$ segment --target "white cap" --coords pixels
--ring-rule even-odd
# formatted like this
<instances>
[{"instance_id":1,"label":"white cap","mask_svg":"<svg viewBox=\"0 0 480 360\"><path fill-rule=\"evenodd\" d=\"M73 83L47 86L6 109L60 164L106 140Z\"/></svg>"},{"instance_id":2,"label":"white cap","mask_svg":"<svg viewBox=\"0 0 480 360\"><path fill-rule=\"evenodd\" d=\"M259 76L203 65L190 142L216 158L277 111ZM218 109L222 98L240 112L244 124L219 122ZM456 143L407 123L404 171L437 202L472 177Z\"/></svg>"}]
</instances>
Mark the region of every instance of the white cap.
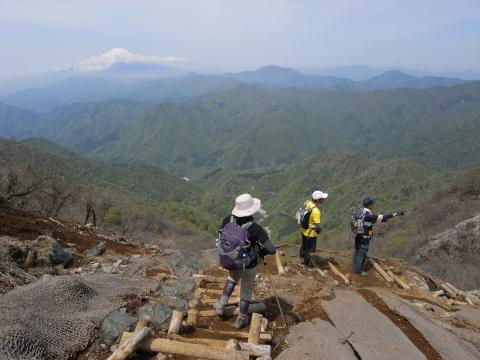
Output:
<instances>
[{"instance_id":1,"label":"white cap","mask_svg":"<svg viewBox=\"0 0 480 360\"><path fill-rule=\"evenodd\" d=\"M328 197L328 193L325 193L321 191L314 191L312 195L312 199L314 200L325 199Z\"/></svg>"},{"instance_id":2,"label":"white cap","mask_svg":"<svg viewBox=\"0 0 480 360\"><path fill-rule=\"evenodd\" d=\"M261 202L258 198L254 198L249 194L242 194L235 199L236 205L232 211L232 215L239 217L243 217L250 216L254 214L260 210L261 206Z\"/></svg>"}]
</instances>

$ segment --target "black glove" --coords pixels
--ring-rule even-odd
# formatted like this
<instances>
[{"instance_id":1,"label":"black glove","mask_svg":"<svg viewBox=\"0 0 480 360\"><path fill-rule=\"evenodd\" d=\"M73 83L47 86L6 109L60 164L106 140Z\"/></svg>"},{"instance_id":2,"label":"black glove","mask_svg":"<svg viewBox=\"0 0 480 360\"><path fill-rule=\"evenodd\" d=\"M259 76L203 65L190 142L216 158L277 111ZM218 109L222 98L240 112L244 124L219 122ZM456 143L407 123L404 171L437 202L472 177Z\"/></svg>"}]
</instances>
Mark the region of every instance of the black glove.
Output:
<instances>
[{"instance_id":1,"label":"black glove","mask_svg":"<svg viewBox=\"0 0 480 360\"><path fill-rule=\"evenodd\" d=\"M405 214L405 210L397 210L396 213L397 216L404 216Z\"/></svg>"}]
</instances>

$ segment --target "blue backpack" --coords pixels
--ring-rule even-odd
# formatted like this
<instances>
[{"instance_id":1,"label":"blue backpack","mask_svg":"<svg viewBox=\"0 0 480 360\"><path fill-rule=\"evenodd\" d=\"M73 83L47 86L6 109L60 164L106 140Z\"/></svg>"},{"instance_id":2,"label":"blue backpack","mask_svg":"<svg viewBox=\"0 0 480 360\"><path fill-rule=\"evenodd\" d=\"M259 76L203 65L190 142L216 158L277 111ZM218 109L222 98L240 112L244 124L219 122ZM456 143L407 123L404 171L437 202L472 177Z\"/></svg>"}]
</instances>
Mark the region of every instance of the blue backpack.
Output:
<instances>
[{"instance_id":1,"label":"blue backpack","mask_svg":"<svg viewBox=\"0 0 480 360\"><path fill-rule=\"evenodd\" d=\"M253 262L255 258L255 253L252 249L248 236L249 236L248 229L252 224L252 222L248 222L240 226L236 222L234 217L232 216L229 223L228 223L219 231L218 246L218 254L220 259L220 263L226 270L243 270Z\"/></svg>"}]
</instances>

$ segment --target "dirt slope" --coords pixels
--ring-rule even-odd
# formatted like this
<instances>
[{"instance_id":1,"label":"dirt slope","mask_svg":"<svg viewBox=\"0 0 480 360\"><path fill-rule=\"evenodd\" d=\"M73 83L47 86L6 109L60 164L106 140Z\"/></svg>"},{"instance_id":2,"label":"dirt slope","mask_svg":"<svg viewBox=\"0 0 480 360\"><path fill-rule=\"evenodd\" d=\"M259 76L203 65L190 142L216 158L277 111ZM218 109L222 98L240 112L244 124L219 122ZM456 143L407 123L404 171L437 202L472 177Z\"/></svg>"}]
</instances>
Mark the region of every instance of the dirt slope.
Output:
<instances>
[{"instance_id":1,"label":"dirt slope","mask_svg":"<svg viewBox=\"0 0 480 360\"><path fill-rule=\"evenodd\" d=\"M255 298L266 305L265 318L269 321L267 331L272 334L271 346L273 359L383 359L387 358L430 359L467 359L480 359L480 300L476 291L452 296L438 293L445 281L404 262L391 259L377 259L378 264L387 271L391 271L411 288L404 290L396 284L389 284L371 267L367 278L351 276L351 252L319 251L313 257L321 271L304 269L298 262L298 246L285 246L280 249L280 258L287 273L279 276L275 256L266 257L266 264L259 265ZM226 273L216 265L216 251L175 251L140 243L132 244L114 234L104 233L100 230L3 207L0 211L0 285L4 292L15 292L25 284L49 280L43 274L81 277L86 279L99 273L115 274L126 282L132 281L145 290L127 294L117 299L118 310L107 317L88 347L76 355L77 359L106 360L123 331L130 331L141 314L149 313L153 316L154 336L164 337L173 309L187 310L196 286L204 287L205 296L197 309L206 314L221 291ZM192 339L229 340L221 331L233 331L234 316L228 316L221 319L216 316L205 315L200 317L194 331L183 335ZM51 260L56 256L54 251L67 252L72 255L72 261L56 264L43 257L41 246L47 246ZM195 281L193 275L203 271L217 280L210 284ZM100 246L104 241L107 248L88 256L85 251ZM152 353L139 351L133 359L151 359ZM331 264L347 277L348 283L331 269ZM40 252L35 260L28 260L33 248ZM466 303L466 296L473 302L473 306ZM51 245L57 240L61 248ZM119 318L125 325L115 323ZM171 358L180 359L189 358L177 356ZM116 329L105 334L106 329ZM0 295L0 305L4 295Z\"/></svg>"}]
</instances>

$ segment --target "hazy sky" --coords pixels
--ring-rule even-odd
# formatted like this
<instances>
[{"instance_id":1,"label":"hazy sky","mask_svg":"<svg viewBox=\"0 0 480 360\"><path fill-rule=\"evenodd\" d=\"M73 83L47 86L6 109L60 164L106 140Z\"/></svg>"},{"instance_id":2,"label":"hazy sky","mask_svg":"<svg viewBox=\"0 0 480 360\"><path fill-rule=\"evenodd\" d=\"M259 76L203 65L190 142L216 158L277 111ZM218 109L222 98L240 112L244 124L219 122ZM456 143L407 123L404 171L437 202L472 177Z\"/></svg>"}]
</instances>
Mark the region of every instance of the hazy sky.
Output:
<instances>
[{"instance_id":1,"label":"hazy sky","mask_svg":"<svg viewBox=\"0 0 480 360\"><path fill-rule=\"evenodd\" d=\"M189 59L177 65L194 70L231 71L255 68L269 64L306 68L358 64L377 66L398 66L428 70L480 70L480 0L457 0L453 1L431 0L333 0L329 1L275 0L130 0L0 0L0 75L49 70L67 64L72 64L116 47L123 47L134 53L152 56L171 56Z\"/></svg>"}]
</instances>

